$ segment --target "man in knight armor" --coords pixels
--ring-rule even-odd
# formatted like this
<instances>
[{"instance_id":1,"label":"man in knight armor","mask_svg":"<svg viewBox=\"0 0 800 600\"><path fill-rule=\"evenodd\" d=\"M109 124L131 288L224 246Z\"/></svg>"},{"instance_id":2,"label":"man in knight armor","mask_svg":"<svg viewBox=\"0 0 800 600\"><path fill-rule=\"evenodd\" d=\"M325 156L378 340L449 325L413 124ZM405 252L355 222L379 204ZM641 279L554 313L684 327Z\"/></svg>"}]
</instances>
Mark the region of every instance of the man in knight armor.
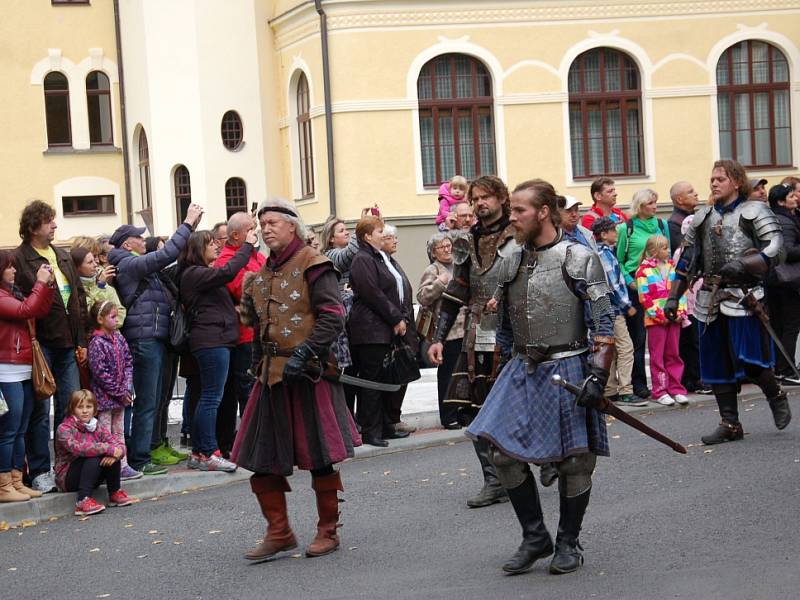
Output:
<instances>
[{"instance_id":1,"label":"man in knight armor","mask_svg":"<svg viewBox=\"0 0 800 600\"><path fill-rule=\"evenodd\" d=\"M343 490L339 472L332 466L354 455L354 449L361 441L347 406L342 384L320 377L331 356L331 345L343 330L345 315L338 288L338 277L330 260L305 243L305 228L290 202L276 200L265 204L257 213L263 238L271 253L266 263L256 274L248 274L244 280L240 315L244 324L254 328L253 360L258 379L250 397L232 453L239 465L253 472L251 488L268 523L267 533L260 545L246 553L245 558L255 562L269 560L280 552L295 549L297 542L288 520L285 493L291 490L287 479L296 467L311 472L319 518L316 537L306 549L306 556L320 556L338 549L339 491Z\"/></svg>"},{"instance_id":2,"label":"man in knight armor","mask_svg":"<svg viewBox=\"0 0 800 600\"><path fill-rule=\"evenodd\" d=\"M462 352L455 367L445 402L458 404L461 422L469 422L481 407L497 375L499 357L495 352L497 313L485 309L496 288L502 257L508 255L516 246L514 231L509 222L509 199L507 187L497 176L483 176L471 181L467 195L478 222L467 232L454 238L454 269L453 276L442 298L441 308L428 358L435 365L441 364L444 341L463 306L468 310ZM484 483L479 493L466 502L471 509L507 501L508 497L489 458L487 440L476 440L474 446L482 468Z\"/></svg>"},{"instance_id":3,"label":"man in knight armor","mask_svg":"<svg viewBox=\"0 0 800 600\"><path fill-rule=\"evenodd\" d=\"M594 408L602 405L605 387L614 356L613 313L610 291L599 256L579 243L566 238L558 226L557 194L550 183L537 179L519 184L511 196L511 220L519 246L503 263L496 295L501 322L497 337L504 358L508 360L478 415L467 429L467 436L490 444L490 458L509 497L522 528L523 540L516 553L501 567L508 574L518 574L530 569L536 560L554 554L548 570L555 575L577 570L583 561L578 538L589 499L597 456L609 456L608 440L604 416ZM558 471L560 514L555 546L545 526L537 486L528 463L554 463ZM584 387L578 399L563 388L550 384L554 374Z\"/></svg>"},{"instance_id":4,"label":"man in knight armor","mask_svg":"<svg viewBox=\"0 0 800 600\"><path fill-rule=\"evenodd\" d=\"M791 413L786 393L782 391L774 372L774 348L765 326L764 281L771 267L782 259L783 242L780 224L766 203L748 200L751 189L745 171L739 163L729 160L721 160L714 163L710 181L711 193L709 204L698 209L682 244L683 252L677 267L676 281L665 307L665 315L674 319L677 312L678 299L687 289L688 281L703 277L703 286L696 294L695 316L699 322L701 379L711 386L718 404L721 422L714 432L700 439L708 445L743 439L744 432L739 419L737 398L742 379L749 378L759 386L768 400L776 427L781 431L790 423Z\"/></svg>"}]
</instances>

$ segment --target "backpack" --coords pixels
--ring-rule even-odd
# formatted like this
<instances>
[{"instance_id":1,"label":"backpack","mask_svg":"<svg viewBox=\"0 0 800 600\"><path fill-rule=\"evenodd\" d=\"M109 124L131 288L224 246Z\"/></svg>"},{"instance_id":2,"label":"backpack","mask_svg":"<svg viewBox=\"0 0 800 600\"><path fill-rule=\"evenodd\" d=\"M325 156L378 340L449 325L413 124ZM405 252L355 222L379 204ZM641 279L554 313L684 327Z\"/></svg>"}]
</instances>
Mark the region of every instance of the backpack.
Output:
<instances>
[{"instance_id":1,"label":"backpack","mask_svg":"<svg viewBox=\"0 0 800 600\"><path fill-rule=\"evenodd\" d=\"M633 219L631 218L626 223L626 229L627 233L625 251L623 258L620 262L621 267L626 263L628 258L629 242L633 233L634 228ZM671 239L669 234L667 225L665 220L657 217L657 224L662 236L666 238L671 243Z\"/></svg>"}]
</instances>

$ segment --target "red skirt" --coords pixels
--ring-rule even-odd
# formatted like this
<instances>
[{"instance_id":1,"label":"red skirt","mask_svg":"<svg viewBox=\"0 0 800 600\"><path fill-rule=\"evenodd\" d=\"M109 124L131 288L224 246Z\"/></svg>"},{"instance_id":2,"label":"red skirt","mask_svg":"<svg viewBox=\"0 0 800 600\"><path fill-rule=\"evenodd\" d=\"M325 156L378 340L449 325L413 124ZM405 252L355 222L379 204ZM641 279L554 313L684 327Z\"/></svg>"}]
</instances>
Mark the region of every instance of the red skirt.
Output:
<instances>
[{"instance_id":1,"label":"red skirt","mask_svg":"<svg viewBox=\"0 0 800 600\"><path fill-rule=\"evenodd\" d=\"M244 468L260 474L291 475L295 466L304 470L320 469L354 456L354 448L362 443L351 415L347 407L342 385L322 380L315 384L305 382L290 386L279 383L271 388L263 386L258 381L254 386L248 401L231 454L231 459Z\"/></svg>"}]
</instances>

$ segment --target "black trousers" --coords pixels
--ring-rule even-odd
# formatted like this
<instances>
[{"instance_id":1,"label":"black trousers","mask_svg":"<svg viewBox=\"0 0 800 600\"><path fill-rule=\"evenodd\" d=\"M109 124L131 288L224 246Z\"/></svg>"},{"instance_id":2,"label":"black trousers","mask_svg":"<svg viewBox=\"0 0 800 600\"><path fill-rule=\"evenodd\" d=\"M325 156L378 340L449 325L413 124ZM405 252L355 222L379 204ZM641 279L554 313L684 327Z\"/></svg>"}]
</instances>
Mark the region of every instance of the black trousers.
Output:
<instances>
[{"instance_id":1,"label":"black trousers","mask_svg":"<svg viewBox=\"0 0 800 600\"><path fill-rule=\"evenodd\" d=\"M357 420L361 427L362 435L378 438L382 437L386 417L384 412L388 402L387 397L390 393L363 388L359 390ZM365 344L363 345L351 345L351 352L360 377L378 382L384 358L390 350L390 344Z\"/></svg>"},{"instance_id":2,"label":"black trousers","mask_svg":"<svg viewBox=\"0 0 800 600\"><path fill-rule=\"evenodd\" d=\"M386 392L382 393L384 404L384 430L391 430L392 426L400 422L401 418L402 405L407 389L407 385L403 385L397 392Z\"/></svg>"},{"instance_id":3,"label":"black trousers","mask_svg":"<svg viewBox=\"0 0 800 600\"><path fill-rule=\"evenodd\" d=\"M77 497L79 501L91 495L92 491L105 481L109 495L120 489L120 479L121 463L117 459L111 466L105 467L100 465L100 460L105 457L95 456L97 457L78 457L70 465L65 480L66 491L71 492L77 491Z\"/></svg>"},{"instance_id":4,"label":"black trousers","mask_svg":"<svg viewBox=\"0 0 800 600\"><path fill-rule=\"evenodd\" d=\"M447 393L453 371L455 367L462 348L463 338L445 341L443 345L443 360L441 365L437 369L438 405L441 425L444 426L454 423L458 421L458 405L453 403L444 404L443 400L447 397Z\"/></svg>"},{"instance_id":5,"label":"black trousers","mask_svg":"<svg viewBox=\"0 0 800 600\"><path fill-rule=\"evenodd\" d=\"M158 405L153 425L151 440L151 450L155 449L168 439L168 417L169 409L178 372L179 355L171 351L167 350L163 355L163 359L161 377L161 396L158 401Z\"/></svg>"},{"instance_id":6,"label":"black trousers","mask_svg":"<svg viewBox=\"0 0 800 600\"><path fill-rule=\"evenodd\" d=\"M679 354L684 363L684 370L682 378L682 383L689 392L693 392L701 386L701 379L699 361L699 338L697 321L694 317L690 316L691 325L688 327L683 327L680 332L679 347Z\"/></svg>"},{"instance_id":7,"label":"black trousers","mask_svg":"<svg viewBox=\"0 0 800 600\"><path fill-rule=\"evenodd\" d=\"M769 287L767 291L767 303L769 311L771 324L782 344L793 361L795 356L798 336L800 332L800 293L791 289L780 287ZM790 365L776 347L776 365L775 370L778 375L793 375Z\"/></svg>"},{"instance_id":8,"label":"black trousers","mask_svg":"<svg viewBox=\"0 0 800 600\"><path fill-rule=\"evenodd\" d=\"M355 417L356 411L356 402L358 395L358 387L347 384L342 385L345 393L346 403L351 414ZM344 369L344 373L351 376L358 376L358 370L355 364L352 364ZM351 351L351 357L352 355L352 349Z\"/></svg>"},{"instance_id":9,"label":"black trousers","mask_svg":"<svg viewBox=\"0 0 800 600\"><path fill-rule=\"evenodd\" d=\"M637 309L636 314L632 317L626 316L626 323L634 348L634 359L632 373L632 386L635 394L640 395L647 389L646 359L645 355L647 342L646 331L644 323L644 308L639 301L638 294L629 290L629 295L632 305Z\"/></svg>"},{"instance_id":10,"label":"black trousers","mask_svg":"<svg viewBox=\"0 0 800 600\"><path fill-rule=\"evenodd\" d=\"M248 373L252 358L252 342L236 345L232 350L229 369L222 400L218 408L216 424L217 443L221 452L228 452L232 449L236 434L237 417L243 414L254 380Z\"/></svg>"}]
</instances>

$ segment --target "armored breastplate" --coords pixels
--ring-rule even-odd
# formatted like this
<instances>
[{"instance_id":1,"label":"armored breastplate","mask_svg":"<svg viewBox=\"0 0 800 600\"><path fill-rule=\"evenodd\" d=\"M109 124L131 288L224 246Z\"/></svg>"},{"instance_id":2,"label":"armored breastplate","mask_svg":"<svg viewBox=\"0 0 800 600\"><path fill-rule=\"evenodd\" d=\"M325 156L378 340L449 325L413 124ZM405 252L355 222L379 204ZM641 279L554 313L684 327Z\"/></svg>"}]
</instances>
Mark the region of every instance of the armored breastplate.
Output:
<instances>
[{"instance_id":1,"label":"armored breastplate","mask_svg":"<svg viewBox=\"0 0 800 600\"><path fill-rule=\"evenodd\" d=\"M485 235L480 238L477 253L474 244L470 244L471 248L470 265L470 313L466 325L468 329L476 322L475 351L481 351L490 352L494 351L497 325L497 313L482 313L486 302L495 294L501 271L502 258L509 255L517 246L509 227L495 234Z\"/></svg>"},{"instance_id":2,"label":"armored breastplate","mask_svg":"<svg viewBox=\"0 0 800 600\"><path fill-rule=\"evenodd\" d=\"M264 347L265 365L267 381L270 386L280 381L284 367L292 350L308 338L315 326L315 318L311 308L310 289L304 275L308 267L330 261L309 247L304 247L278 269L274 271L265 266L256 274L252 288L253 305L260 324L260 341Z\"/></svg>"},{"instance_id":3,"label":"armored breastplate","mask_svg":"<svg viewBox=\"0 0 800 600\"><path fill-rule=\"evenodd\" d=\"M570 242L562 241L550 248L538 252L534 258L528 249L523 249L521 261L515 279L505 286L507 290L506 301L512 325L515 346L523 347L532 344L544 344L551 347L586 346L587 328L585 324L583 303L567 285L563 268Z\"/></svg>"},{"instance_id":4,"label":"armored breastplate","mask_svg":"<svg viewBox=\"0 0 800 600\"><path fill-rule=\"evenodd\" d=\"M730 261L740 256L748 250L756 248L752 234L743 230L741 224L741 211L746 204L742 203L732 211L721 214L716 210L711 210L703 223L702 238L703 275L713 275L718 274L723 266Z\"/></svg>"}]
</instances>

